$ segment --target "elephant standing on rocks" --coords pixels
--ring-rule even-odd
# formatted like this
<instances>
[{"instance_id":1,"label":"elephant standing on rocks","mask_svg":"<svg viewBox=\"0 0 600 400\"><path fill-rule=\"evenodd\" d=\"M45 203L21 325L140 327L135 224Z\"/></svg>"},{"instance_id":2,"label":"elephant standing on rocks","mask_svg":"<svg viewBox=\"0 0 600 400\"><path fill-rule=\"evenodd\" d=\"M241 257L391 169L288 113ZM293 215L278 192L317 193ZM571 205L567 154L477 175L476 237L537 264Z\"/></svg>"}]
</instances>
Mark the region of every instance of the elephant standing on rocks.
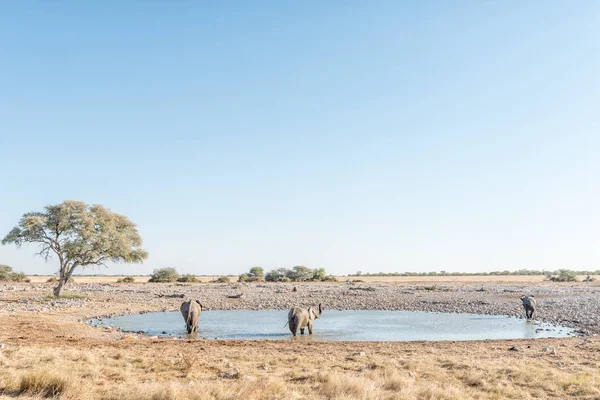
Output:
<instances>
[{"instance_id":1,"label":"elephant standing on rocks","mask_svg":"<svg viewBox=\"0 0 600 400\"><path fill-rule=\"evenodd\" d=\"M535 310L536 302L534 298L534 296L523 296L519 299L521 299L526 314L526 318L529 319L533 318L533 314Z\"/></svg>"},{"instance_id":2,"label":"elephant standing on rocks","mask_svg":"<svg viewBox=\"0 0 600 400\"><path fill-rule=\"evenodd\" d=\"M321 317L322 313L322 306L319 302L318 311L311 307L307 309L299 307L295 307L291 308L288 314L288 320L289 328L293 335L296 336L299 328L301 334L303 334L306 327L308 326L309 334L313 334L313 321Z\"/></svg>"},{"instance_id":3,"label":"elephant standing on rocks","mask_svg":"<svg viewBox=\"0 0 600 400\"><path fill-rule=\"evenodd\" d=\"M181 312L186 323L187 333L190 334L197 331L198 323L200 316L203 307L199 301L195 300L190 300L182 303L180 309Z\"/></svg>"}]
</instances>

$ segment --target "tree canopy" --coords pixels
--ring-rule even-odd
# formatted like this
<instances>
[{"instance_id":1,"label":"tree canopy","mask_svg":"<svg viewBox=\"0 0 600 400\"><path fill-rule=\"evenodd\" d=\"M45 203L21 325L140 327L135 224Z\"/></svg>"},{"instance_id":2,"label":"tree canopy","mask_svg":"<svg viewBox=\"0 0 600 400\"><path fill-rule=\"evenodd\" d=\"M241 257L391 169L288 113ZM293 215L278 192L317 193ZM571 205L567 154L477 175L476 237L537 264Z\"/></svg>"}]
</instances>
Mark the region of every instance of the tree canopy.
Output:
<instances>
[{"instance_id":1,"label":"tree canopy","mask_svg":"<svg viewBox=\"0 0 600 400\"><path fill-rule=\"evenodd\" d=\"M23 215L17 226L12 229L2 241L3 245L14 244L19 247L24 244L39 244L39 253L46 261L53 255L57 255L60 265L58 286L54 290L54 295L59 296L62 288L77 267L98 266L105 266L107 262L141 263L149 254L141 248L142 240L135 225L125 216L115 213L100 205L89 205L81 201L68 200L59 204L46 206L42 212L30 212Z\"/></svg>"}]
</instances>

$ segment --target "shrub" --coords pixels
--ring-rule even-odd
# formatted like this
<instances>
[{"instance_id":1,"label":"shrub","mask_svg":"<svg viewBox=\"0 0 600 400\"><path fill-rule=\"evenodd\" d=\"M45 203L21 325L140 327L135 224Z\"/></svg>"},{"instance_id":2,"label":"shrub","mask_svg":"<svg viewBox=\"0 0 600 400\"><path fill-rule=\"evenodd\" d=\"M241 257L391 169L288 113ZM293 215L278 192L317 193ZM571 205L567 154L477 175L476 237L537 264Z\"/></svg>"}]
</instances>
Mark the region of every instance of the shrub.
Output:
<instances>
[{"instance_id":1,"label":"shrub","mask_svg":"<svg viewBox=\"0 0 600 400\"><path fill-rule=\"evenodd\" d=\"M244 273L240 275L239 274L238 281L241 282L249 282L264 281L265 279L264 271L263 271L262 267L256 266L250 269L248 273Z\"/></svg>"},{"instance_id":2,"label":"shrub","mask_svg":"<svg viewBox=\"0 0 600 400\"><path fill-rule=\"evenodd\" d=\"M174 282L180 277L175 268L167 267L168 268L155 269L152 274L149 282L158 282L162 283L167 282Z\"/></svg>"},{"instance_id":3,"label":"shrub","mask_svg":"<svg viewBox=\"0 0 600 400\"><path fill-rule=\"evenodd\" d=\"M559 271L558 269L558 274L559 275L550 277L551 282L552 281L559 282L569 282L576 281L576 272L564 269L560 269Z\"/></svg>"},{"instance_id":4,"label":"shrub","mask_svg":"<svg viewBox=\"0 0 600 400\"><path fill-rule=\"evenodd\" d=\"M265 279L266 281L275 282L288 282L292 280L288 277L289 270L285 268L279 268L274 270L273 270L266 274Z\"/></svg>"},{"instance_id":5,"label":"shrub","mask_svg":"<svg viewBox=\"0 0 600 400\"><path fill-rule=\"evenodd\" d=\"M39 396L51 398L57 398L66 391L69 385L67 381L61 377L44 372L40 372L36 373L30 373L22 377L21 378L19 386L19 394L26 394L35 396Z\"/></svg>"},{"instance_id":6,"label":"shrub","mask_svg":"<svg viewBox=\"0 0 600 400\"><path fill-rule=\"evenodd\" d=\"M189 274L183 274L185 275L181 275L177 280L179 282L186 282L193 283L198 282L198 280L195 275Z\"/></svg>"},{"instance_id":7,"label":"shrub","mask_svg":"<svg viewBox=\"0 0 600 400\"><path fill-rule=\"evenodd\" d=\"M117 280L117 283L131 283L135 282L135 281L134 277L130 276L126 276L126 277L121 278Z\"/></svg>"},{"instance_id":8,"label":"shrub","mask_svg":"<svg viewBox=\"0 0 600 400\"><path fill-rule=\"evenodd\" d=\"M11 280L10 277L11 271L12 273L12 269L10 266L6 265L0 265L0 281L6 281Z\"/></svg>"},{"instance_id":9,"label":"shrub","mask_svg":"<svg viewBox=\"0 0 600 400\"><path fill-rule=\"evenodd\" d=\"M318 268L313 271L313 275L312 280L317 281L324 281L326 278L325 268Z\"/></svg>"},{"instance_id":10,"label":"shrub","mask_svg":"<svg viewBox=\"0 0 600 400\"><path fill-rule=\"evenodd\" d=\"M293 281L308 281L313 280L314 272L313 270L307 267L303 266L296 266L290 271L288 271L287 276L289 278Z\"/></svg>"},{"instance_id":11,"label":"shrub","mask_svg":"<svg viewBox=\"0 0 600 400\"><path fill-rule=\"evenodd\" d=\"M13 272L9 274L10 280L17 282L22 282L26 280L27 276L22 272Z\"/></svg>"},{"instance_id":12,"label":"shrub","mask_svg":"<svg viewBox=\"0 0 600 400\"><path fill-rule=\"evenodd\" d=\"M25 282L31 282L23 272L13 272L11 267L7 265L0 265L0 281L4 281Z\"/></svg>"},{"instance_id":13,"label":"shrub","mask_svg":"<svg viewBox=\"0 0 600 400\"><path fill-rule=\"evenodd\" d=\"M263 268L259 266L254 266L256 267L251 268L248 275L249 275L249 281L263 281L264 279L264 273Z\"/></svg>"},{"instance_id":14,"label":"shrub","mask_svg":"<svg viewBox=\"0 0 600 400\"><path fill-rule=\"evenodd\" d=\"M218 276L217 282L222 283L230 283L230 278L227 276L220 276L219 278Z\"/></svg>"},{"instance_id":15,"label":"shrub","mask_svg":"<svg viewBox=\"0 0 600 400\"><path fill-rule=\"evenodd\" d=\"M45 282L50 283L56 283L58 282L58 278L56 276L52 276ZM68 283L75 283L75 281L73 277L70 277L67 282Z\"/></svg>"},{"instance_id":16,"label":"shrub","mask_svg":"<svg viewBox=\"0 0 600 400\"><path fill-rule=\"evenodd\" d=\"M276 269L269 272L265 275L265 280L271 282L287 282L294 281L292 282L313 281L336 281L337 279L330 275L326 275L325 268L312 269L302 266L295 266L293 269L281 268Z\"/></svg>"}]
</instances>

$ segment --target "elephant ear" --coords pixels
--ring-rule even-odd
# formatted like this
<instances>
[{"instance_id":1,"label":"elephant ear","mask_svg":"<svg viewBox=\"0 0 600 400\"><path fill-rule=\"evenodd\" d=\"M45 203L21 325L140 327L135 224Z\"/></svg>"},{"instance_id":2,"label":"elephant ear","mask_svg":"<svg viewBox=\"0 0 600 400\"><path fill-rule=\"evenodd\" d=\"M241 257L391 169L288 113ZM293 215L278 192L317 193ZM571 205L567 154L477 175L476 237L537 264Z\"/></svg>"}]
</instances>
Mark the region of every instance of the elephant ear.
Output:
<instances>
[{"instance_id":1,"label":"elephant ear","mask_svg":"<svg viewBox=\"0 0 600 400\"><path fill-rule=\"evenodd\" d=\"M201 310L203 310L203 307L201 303L197 300L194 301L199 305Z\"/></svg>"}]
</instances>

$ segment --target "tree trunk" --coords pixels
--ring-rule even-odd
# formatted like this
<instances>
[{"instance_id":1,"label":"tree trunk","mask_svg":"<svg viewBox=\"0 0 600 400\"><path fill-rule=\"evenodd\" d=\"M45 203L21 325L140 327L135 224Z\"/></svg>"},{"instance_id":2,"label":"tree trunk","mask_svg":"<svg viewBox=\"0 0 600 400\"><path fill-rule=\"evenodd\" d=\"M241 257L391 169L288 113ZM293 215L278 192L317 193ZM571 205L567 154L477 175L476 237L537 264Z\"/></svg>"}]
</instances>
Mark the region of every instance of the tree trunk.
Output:
<instances>
[{"instance_id":1,"label":"tree trunk","mask_svg":"<svg viewBox=\"0 0 600 400\"><path fill-rule=\"evenodd\" d=\"M59 297L63 286L64 286L64 277L61 276L59 280L58 284L53 290L53 292L55 297Z\"/></svg>"},{"instance_id":2,"label":"tree trunk","mask_svg":"<svg viewBox=\"0 0 600 400\"><path fill-rule=\"evenodd\" d=\"M62 289L63 287L68 281L73 271L74 267L75 266L69 267L69 265L61 259L61 267L59 277L58 285L53 289L54 296L59 297Z\"/></svg>"}]
</instances>

